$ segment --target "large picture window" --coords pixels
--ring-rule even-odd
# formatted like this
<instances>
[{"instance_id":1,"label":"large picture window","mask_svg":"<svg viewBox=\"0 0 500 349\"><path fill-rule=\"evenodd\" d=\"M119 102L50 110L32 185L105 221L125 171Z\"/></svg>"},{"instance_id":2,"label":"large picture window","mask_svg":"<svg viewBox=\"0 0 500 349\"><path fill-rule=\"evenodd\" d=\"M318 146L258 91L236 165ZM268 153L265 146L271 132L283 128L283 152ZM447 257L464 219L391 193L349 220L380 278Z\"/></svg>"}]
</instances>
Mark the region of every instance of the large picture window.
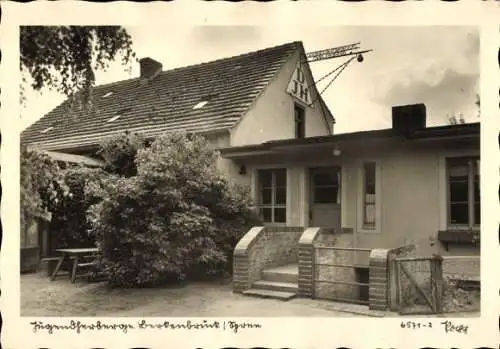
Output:
<instances>
[{"instance_id":1,"label":"large picture window","mask_svg":"<svg viewBox=\"0 0 500 349\"><path fill-rule=\"evenodd\" d=\"M467 158L451 158L447 159L448 201L448 225L454 227L461 226L471 228L480 224L480 193L479 168L480 162L479 157L469 157Z\"/></svg>"},{"instance_id":2,"label":"large picture window","mask_svg":"<svg viewBox=\"0 0 500 349\"><path fill-rule=\"evenodd\" d=\"M271 223L286 223L286 210L287 192L286 169L267 169L258 171L259 197L258 204L261 217L264 222Z\"/></svg>"}]
</instances>

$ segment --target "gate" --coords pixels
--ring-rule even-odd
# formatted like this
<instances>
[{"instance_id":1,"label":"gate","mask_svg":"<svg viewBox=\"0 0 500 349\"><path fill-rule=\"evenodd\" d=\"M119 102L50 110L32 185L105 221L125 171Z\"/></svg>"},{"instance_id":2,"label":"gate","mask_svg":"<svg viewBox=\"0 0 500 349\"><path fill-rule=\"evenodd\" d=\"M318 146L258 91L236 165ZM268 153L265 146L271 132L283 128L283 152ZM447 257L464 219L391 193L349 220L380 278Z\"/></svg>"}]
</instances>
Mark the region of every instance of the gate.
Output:
<instances>
[{"instance_id":1,"label":"gate","mask_svg":"<svg viewBox=\"0 0 500 349\"><path fill-rule=\"evenodd\" d=\"M443 295L444 289L443 285L442 258L436 256L434 257L416 257L396 258L394 261L394 275L392 275L395 279L393 284L396 286L397 306L399 314L437 314L443 312Z\"/></svg>"},{"instance_id":2,"label":"gate","mask_svg":"<svg viewBox=\"0 0 500 349\"><path fill-rule=\"evenodd\" d=\"M314 298L368 305L369 287L369 257L371 249L366 248L336 247L321 245L314 245Z\"/></svg>"}]
</instances>

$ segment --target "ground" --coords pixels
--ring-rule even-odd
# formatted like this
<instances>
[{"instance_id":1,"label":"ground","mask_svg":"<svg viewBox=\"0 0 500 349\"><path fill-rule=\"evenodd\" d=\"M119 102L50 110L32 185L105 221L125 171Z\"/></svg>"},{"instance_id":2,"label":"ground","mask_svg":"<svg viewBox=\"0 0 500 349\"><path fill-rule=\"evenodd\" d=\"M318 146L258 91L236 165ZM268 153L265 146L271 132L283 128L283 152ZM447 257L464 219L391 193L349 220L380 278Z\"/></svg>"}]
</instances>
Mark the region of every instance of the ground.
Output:
<instances>
[{"instance_id":1,"label":"ground","mask_svg":"<svg viewBox=\"0 0 500 349\"><path fill-rule=\"evenodd\" d=\"M141 317L193 317L197 316L218 317L274 317L289 316L312 317L351 317L355 315L374 316L392 316L388 313L374 312L368 311L367 307L316 300L299 298L286 302L270 299L253 298L233 293L229 279L206 282L191 282L187 284L149 289L108 289L104 283L89 283L84 280L79 280L73 285L64 277L51 282L48 277L40 274L27 274L21 276L21 316L88 316ZM471 313L463 316L475 315Z\"/></svg>"},{"instance_id":2,"label":"ground","mask_svg":"<svg viewBox=\"0 0 500 349\"><path fill-rule=\"evenodd\" d=\"M36 274L29 274L21 276L21 316L115 316L119 317L136 316L168 317L215 316L219 317L230 316L320 316L353 316L348 313L329 310L319 302L305 299L296 299L285 303L277 300L254 298L232 293L230 280L225 280L206 282L192 282L188 284L150 289L108 289L104 283L89 283L81 279L72 285L65 277L52 282L47 277Z\"/></svg>"}]
</instances>

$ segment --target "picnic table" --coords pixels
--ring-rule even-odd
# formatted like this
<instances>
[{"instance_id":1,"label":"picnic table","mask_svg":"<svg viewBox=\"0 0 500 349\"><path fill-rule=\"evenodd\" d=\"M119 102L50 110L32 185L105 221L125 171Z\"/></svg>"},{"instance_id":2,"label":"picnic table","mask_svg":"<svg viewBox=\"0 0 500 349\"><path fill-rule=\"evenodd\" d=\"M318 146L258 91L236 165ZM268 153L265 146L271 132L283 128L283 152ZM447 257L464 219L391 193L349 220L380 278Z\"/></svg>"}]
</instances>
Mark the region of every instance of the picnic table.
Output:
<instances>
[{"instance_id":1,"label":"picnic table","mask_svg":"<svg viewBox=\"0 0 500 349\"><path fill-rule=\"evenodd\" d=\"M77 267L82 267L81 268L90 266L95 265L95 261L85 262L80 262L85 259L96 256L99 252L99 248L64 248L55 250L61 255L57 257L56 256L57 264L51 276L51 280L54 280L61 268L62 264L66 261L72 262L72 267L70 275L72 284L75 282Z\"/></svg>"}]
</instances>

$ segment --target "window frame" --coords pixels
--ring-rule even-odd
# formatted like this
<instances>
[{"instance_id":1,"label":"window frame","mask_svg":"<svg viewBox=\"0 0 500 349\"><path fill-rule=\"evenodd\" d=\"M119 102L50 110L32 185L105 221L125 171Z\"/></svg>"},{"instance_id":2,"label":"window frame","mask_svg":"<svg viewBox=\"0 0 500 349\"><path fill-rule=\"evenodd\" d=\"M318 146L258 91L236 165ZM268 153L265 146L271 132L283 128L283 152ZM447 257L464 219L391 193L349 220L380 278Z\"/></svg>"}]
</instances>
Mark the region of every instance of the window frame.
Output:
<instances>
[{"instance_id":1,"label":"window frame","mask_svg":"<svg viewBox=\"0 0 500 349\"><path fill-rule=\"evenodd\" d=\"M363 173L362 184L363 182L362 193L363 193L362 198L363 202L362 203L363 208L362 217L362 225L363 229L372 230L376 228L377 217L376 216L377 199L376 176L376 163L372 161L363 162L362 175ZM368 207L372 207L374 215L373 218L374 222L367 222L367 215ZM368 183L370 179L368 175L368 170L368 166L372 167L369 170L373 172L371 180L374 183ZM368 187L373 188L374 193L368 193ZM373 201L368 201L368 194L372 196Z\"/></svg>"},{"instance_id":2,"label":"window frame","mask_svg":"<svg viewBox=\"0 0 500 349\"><path fill-rule=\"evenodd\" d=\"M342 205L342 166L328 166L326 167L313 167L309 168L310 174L310 200L311 204L316 205ZM329 189L334 187L336 190L335 202L321 202L317 201L316 189ZM314 175L319 174L329 174L331 170L335 170L336 176L337 176L335 184L317 184L314 178Z\"/></svg>"},{"instance_id":3,"label":"window frame","mask_svg":"<svg viewBox=\"0 0 500 349\"><path fill-rule=\"evenodd\" d=\"M475 215L475 206L478 202L481 207L480 192L481 192L480 183L480 155L466 154L468 155L446 156L444 160L445 172L446 198L445 207L446 207L445 216L446 225L445 226L447 230L479 230L481 222L475 223L476 218ZM467 223L453 223L451 219L451 208L452 204L451 197L451 192L450 169L452 166L452 162L458 163L462 161L467 162L467 208L468 216ZM479 202L476 201L475 184L475 176L478 172L479 180Z\"/></svg>"},{"instance_id":4,"label":"window frame","mask_svg":"<svg viewBox=\"0 0 500 349\"><path fill-rule=\"evenodd\" d=\"M294 102L294 123L295 139L302 139L306 137L306 127L305 123L306 115L306 111L305 107L304 107L298 103ZM302 120L298 120L298 115L300 115ZM299 113L296 112L299 111Z\"/></svg>"},{"instance_id":5,"label":"window frame","mask_svg":"<svg viewBox=\"0 0 500 349\"><path fill-rule=\"evenodd\" d=\"M380 161L376 159L364 159L359 161L358 168L358 210L357 218L358 226L358 232L363 233L381 233L381 207L382 203L381 196L381 172ZM365 201L366 197L365 192L365 164L374 164L374 187L375 191L373 204L374 208L375 221L373 225L367 226L365 223L365 212L366 208Z\"/></svg>"},{"instance_id":6,"label":"window frame","mask_svg":"<svg viewBox=\"0 0 500 349\"><path fill-rule=\"evenodd\" d=\"M256 177L257 183L256 198L258 213L264 223L270 225L286 225L288 218L288 195L289 197L288 188L288 173L287 168L278 167L276 168L264 168L256 170ZM285 204L276 204L276 193L279 188L284 189L285 195ZM262 173L271 172L271 187L263 187L262 182ZM271 189L271 204L262 204L263 190L265 189ZM285 209L285 221L276 221L275 214L276 209ZM283 186L278 186L276 182L277 171L283 171L285 181ZM271 209L271 221L266 221L263 216L261 212L262 208L267 208Z\"/></svg>"}]
</instances>

